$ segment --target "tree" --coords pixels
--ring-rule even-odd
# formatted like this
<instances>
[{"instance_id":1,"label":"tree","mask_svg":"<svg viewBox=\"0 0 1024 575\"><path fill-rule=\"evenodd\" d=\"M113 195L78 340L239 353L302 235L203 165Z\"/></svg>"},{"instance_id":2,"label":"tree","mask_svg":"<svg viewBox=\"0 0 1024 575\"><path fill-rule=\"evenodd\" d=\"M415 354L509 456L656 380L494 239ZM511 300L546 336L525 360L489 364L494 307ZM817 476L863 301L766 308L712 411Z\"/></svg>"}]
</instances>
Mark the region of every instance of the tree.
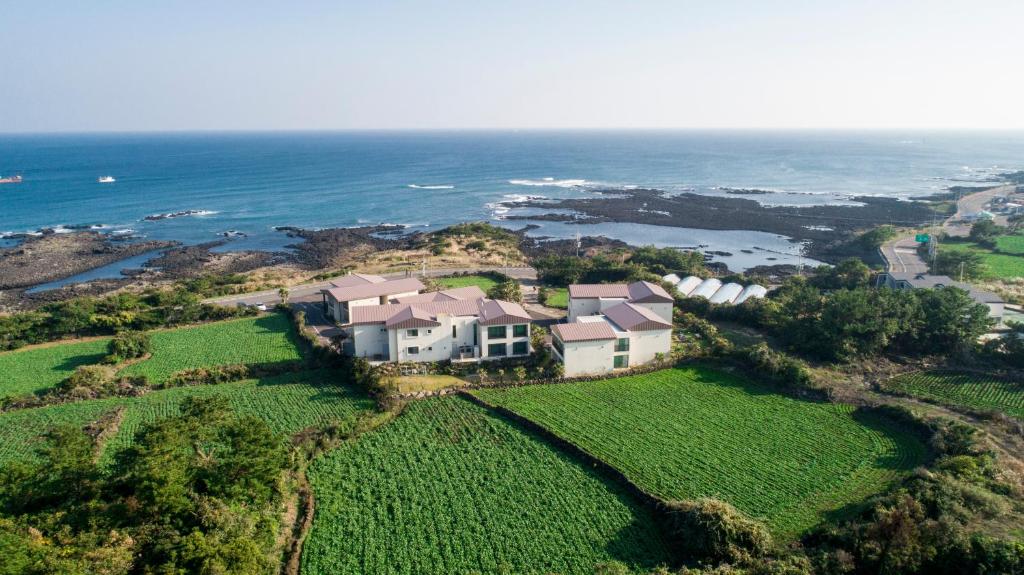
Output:
<instances>
[{"instance_id":1,"label":"tree","mask_svg":"<svg viewBox=\"0 0 1024 575\"><path fill-rule=\"evenodd\" d=\"M657 248L653 246L644 246L634 251L629 260L630 262L644 267L650 272L660 275L675 273L682 275L700 275L706 271L704 263L704 256L701 252L693 251L687 251L669 247L663 248Z\"/></svg>"},{"instance_id":2,"label":"tree","mask_svg":"<svg viewBox=\"0 0 1024 575\"><path fill-rule=\"evenodd\" d=\"M896 236L897 232L895 227L891 225L881 225L859 236L858 240L864 248L871 250L877 250L882 244Z\"/></svg>"},{"instance_id":3,"label":"tree","mask_svg":"<svg viewBox=\"0 0 1024 575\"><path fill-rule=\"evenodd\" d=\"M975 302L966 291L955 287L915 290L913 292L921 312L921 319L917 333L906 334L913 339L916 353L942 353L947 354L961 352L972 347L981 335L986 334L993 325L987 306Z\"/></svg>"},{"instance_id":4,"label":"tree","mask_svg":"<svg viewBox=\"0 0 1024 575\"><path fill-rule=\"evenodd\" d=\"M109 363L118 363L126 360L140 358L150 353L152 346L150 337L148 333L142 331L130 330L126 330L117 333L108 345L108 355L107 359Z\"/></svg>"},{"instance_id":5,"label":"tree","mask_svg":"<svg viewBox=\"0 0 1024 575\"><path fill-rule=\"evenodd\" d=\"M933 273L939 275L946 275L954 279L966 279L977 278L983 275L985 266L981 255L970 251L940 250L931 269Z\"/></svg>"},{"instance_id":6,"label":"tree","mask_svg":"<svg viewBox=\"0 0 1024 575\"><path fill-rule=\"evenodd\" d=\"M997 225L991 220L979 220L973 224L969 233L970 240L988 247L993 247L997 237L1003 233L1006 229Z\"/></svg>"},{"instance_id":7,"label":"tree","mask_svg":"<svg viewBox=\"0 0 1024 575\"><path fill-rule=\"evenodd\" d=\"M543 326L537 325L533 325L530 329L530 345L534 354L546 354L546 338L549 332Z\"/></svg>"},{"instance_id":8,"label":"tree","mask_svg":"<svg viewBox=\"0 0 1024 575\"><path fill-rule=\"evenodd\" d=\"M872 273L870 268L859 259L855 258L849 258L842 261L836 266L823 266L819 268L809 282L813 285L822 289L831 290L860 288L869 286Z\"/></svg>"},{"instance_id":9,"label":"tree","mask_svg":"<svg viewBox=\"0 0 1024 575\"><path fill-rule=\"evenodd\" d=\"M287 305L290 293L288 287L282 287L278 289L278 294L282 304Z\"/></svg>"},{"instance_id":10,"label":"tree","mask_svg":"<svg viewBox=\"0 0 1024 575\"><path fill-rule=\"evenodd\" d=\"M491 287L487 292L487 296L492 299L508 301L517 303L521 303L523 299L521 287L517 281L509 278Z\"/></svg>"}]
</instances>

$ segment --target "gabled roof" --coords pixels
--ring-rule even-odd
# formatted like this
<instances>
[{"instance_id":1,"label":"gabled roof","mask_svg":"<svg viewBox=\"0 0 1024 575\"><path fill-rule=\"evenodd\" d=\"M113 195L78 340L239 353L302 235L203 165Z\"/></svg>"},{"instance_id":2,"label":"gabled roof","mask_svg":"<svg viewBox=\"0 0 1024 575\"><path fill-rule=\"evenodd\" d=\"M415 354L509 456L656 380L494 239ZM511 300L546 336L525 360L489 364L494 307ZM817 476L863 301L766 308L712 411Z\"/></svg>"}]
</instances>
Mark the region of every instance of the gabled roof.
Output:
<instances>
[{"instance_id":1,"label":"gabled roof","mask_svg":"<svg viewBox=\"0 0 1024 575\"><path fill-rule=\"evenodd\" d=\"M417 278L402 278L393 280L387 280L380 282L369 282L356 285L341 287L336 287L323 290L337 301L342 302L419 291L425 287Z\"/></svg>"},{"instance_id":2,"label":"gabled roof","mask_svg":"<svg viewBox=\"0 0 1024 575\"><path fill-rule=\"evenodd\" d=\"M485 300L480 300L481 304L480 325L496 325L522 323L527 323L531 321L531 317L519 304L501 300Z\"/></svg>"},{"instance_id":3,"label":"gabled roof","mask_svg":"<svg viewBox=\"0 0 1024 575\"><path fill-rule=\"evenodd\" d=\"M430 327L440 326L439 322L433 320L428 312L413 306L407 306L386 320L385 325L389 328L403 329L407 328Z\"/></svg>"},{"instance_id":4,"label":"gabled roof","mask_svg":"<svg viewBox=\"0 0 1024 575\"><path fill-rule=\"evenodd\" d=\"M552 329L553 333L563 342L575 342L592 341L613 340L617 338L615 333L611 326L605 321L597 321L593 322L580 322L557 324L553 324Z\"/></svg>"},{"instance_id":5,"label":"gabled roof","mask_svg":"<svg viewBox=\"0 0 1024 575\"><path fill-rule=\"evenodd\" d=\"M395 299L399 303L418 303L442 301L465 300L474 300L487 297L485 293L480 287L474 285L435 292L431 292L400 297Z\"/></svg>"},{"instance_id":6,"label":"gabled roof","mask_svg":"<svg viewBox=\"0 0 1024 575\"><path fill-rule=\"evenodd\" d=\"M948 276L936 275L914 272L884 272L897 281L903 281L915 288L929 288L956 287L966 291L977 303L1004 303L1002 297L994 293L977 288L969 284L954 280Z\"/></svg>"},{"instance_id":7,"label":"gabled roof","mask_svg":"<svg viewBox=\"0 0 1024 575\"><path fill-rule=\"evenodd\" d=\"M625 302L606 309L603 315L624 331L645 331L671 329L672 325L666 322L656 314L644 307Z\"/></svg>"},{"instance_id":8,"label":"gabled roof","mask_svg":"<svg viewBox=\"0 0 1024 575\"><path fill-rule=\"evenodd\" d=\"M387 281L384 277L367 274L352 273L348 275L328 282L335 287L351 287L373 283L381 283Z\"/></svg>"},{"instance_id":9,"label":"gabled roof","mask_svg":"<svg viewBox=\"0 0 1024 575\"><path fill-rule=\"evenodd\" d=\"M673 302L673 298L659 285L644 281L640 281L629 284L574 284L569 286L569 297L577 299L616 298L621 298L640 303Z\"/></svg>"}]
</instances>

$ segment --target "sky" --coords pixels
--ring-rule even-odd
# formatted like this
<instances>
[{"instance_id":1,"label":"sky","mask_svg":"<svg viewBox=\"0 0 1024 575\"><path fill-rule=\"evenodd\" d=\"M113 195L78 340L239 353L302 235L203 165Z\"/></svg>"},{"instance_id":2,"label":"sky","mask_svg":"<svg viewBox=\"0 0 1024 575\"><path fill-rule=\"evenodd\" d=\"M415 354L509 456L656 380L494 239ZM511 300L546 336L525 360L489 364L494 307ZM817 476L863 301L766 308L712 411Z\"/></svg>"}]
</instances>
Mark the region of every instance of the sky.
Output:
<instances>
[{"instance_id":1,"label":"sky","mask_svg":"<svg viewBox=\"0 0 1024 575\"><path fill-rule=\"evenodd\" d=\"M1024 0L846 0L504 1L376 1L0 0L0 132L225 130L674 128L783 129L1024 129L1024 33Z\"/></svg>"}]
</instances>

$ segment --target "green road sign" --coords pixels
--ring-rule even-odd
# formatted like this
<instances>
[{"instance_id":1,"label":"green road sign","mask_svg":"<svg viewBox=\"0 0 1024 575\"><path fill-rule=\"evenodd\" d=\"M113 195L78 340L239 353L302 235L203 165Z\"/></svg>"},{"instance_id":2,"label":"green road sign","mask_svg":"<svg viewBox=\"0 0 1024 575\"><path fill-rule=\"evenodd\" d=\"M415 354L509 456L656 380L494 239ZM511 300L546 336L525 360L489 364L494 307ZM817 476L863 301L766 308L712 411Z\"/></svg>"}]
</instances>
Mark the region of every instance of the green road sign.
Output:
<instances>
[{"instance_id":1,"label":"green road sign","mask_svg":"<svg viewBox=\"0 0 1024 575\"><path fill-rule=\"evenodd\" d=\"M915 237L915 241L919 243L926 243L930 241L930 237L929 234L917 234Z\"/></svg>"}]
</instances>

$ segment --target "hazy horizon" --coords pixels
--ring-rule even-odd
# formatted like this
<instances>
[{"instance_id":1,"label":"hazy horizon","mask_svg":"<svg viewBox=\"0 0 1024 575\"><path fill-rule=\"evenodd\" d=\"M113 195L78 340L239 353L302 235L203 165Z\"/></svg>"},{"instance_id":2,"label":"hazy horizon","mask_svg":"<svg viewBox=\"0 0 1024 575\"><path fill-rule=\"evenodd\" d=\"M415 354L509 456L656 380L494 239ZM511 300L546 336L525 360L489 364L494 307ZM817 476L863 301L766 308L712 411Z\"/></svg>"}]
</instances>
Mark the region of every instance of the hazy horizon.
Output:
<instances>
[{"instance_id":1,"label":"hazy horizon","mask_svg":"<svg viewBox=\"0 0 1024 575\"><path fill-rule=\"evenodd\" d=\"M645 2L623 5L601 2L495 4L455 2L440 6L398 1L372 5L310 1L287 5L260 5L232 0L209 5L189 0L165 6L110 0L78 4L66 0L47 3L12 2L5 6L5 34L0 37L0 72L6 80L0 95L0 133L107 133L341 131L505 131L586 130L1011 132L1024 130L1019 101L1024 79L1014 72L1016 56L1024 52L1024 35L1013 33L1013 24L1024 21L1024 3L1002 0L887 3L873 0L849 5L817 5L801 1Z\"/></svg>"}]
</instances>

